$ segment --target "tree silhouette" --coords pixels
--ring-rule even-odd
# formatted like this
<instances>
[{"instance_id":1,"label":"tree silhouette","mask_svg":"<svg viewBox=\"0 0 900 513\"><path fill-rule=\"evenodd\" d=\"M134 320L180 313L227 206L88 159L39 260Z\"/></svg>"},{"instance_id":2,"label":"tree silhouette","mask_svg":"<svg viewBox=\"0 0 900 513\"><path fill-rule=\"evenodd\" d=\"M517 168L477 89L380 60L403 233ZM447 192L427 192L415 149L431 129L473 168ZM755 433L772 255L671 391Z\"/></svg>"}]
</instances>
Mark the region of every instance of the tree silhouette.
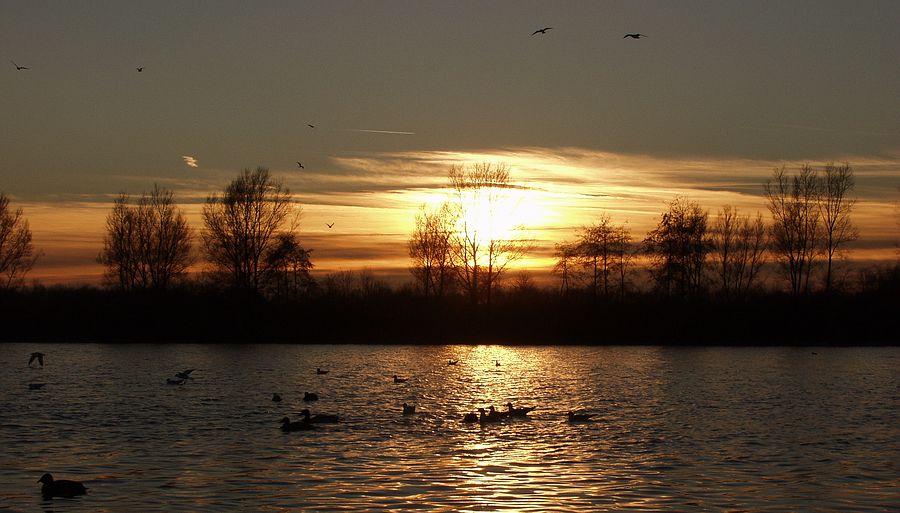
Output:
<instances>
[{"instance_id":1,"label":"tree silhouette","mask_svg":"<svg viewBox=\"0 0 900 513\"><path fill-rule=\"evenodd\" d=\"M809 291L809 279L815 260L821 236L820 216L817 202L818 194L818 183L816 171L808 165L804 165L798 174L791 178L786 175L784 167L774 170L773 177L764 184L764 188L773 222L770 229L772 248L781 263L791 286L791 293L796 296Z\"/></svg>"},{"instance_id":2,"label":"tree silhouette","mask_svg":"<svg viewBox=\"0 0 900 513\"><path fill-rule=\"evenodd\" d=\"M644 241L644 248L651 258L650 271L658 289L668 296L673 295L684 297L697 294L702 289L704 266L710 247L707 231L708 213L700 207L698 203L689 201L685 198L678 197L670 203L668 211L663 213L656 228L649 233Z\"/></svg>"},{"instance_id":3,"label":"tree silhouette","mask_svg":"<svg viewBox=\"0 0 900 513\"><path fill-rule=\"evenodd\" d=\"M452 282L455 274L453 266L451 240L457 220L449 203L445 203L435 210L429 210L423 205L416 217L414 230L408 242L408 250L411 261L410 270L425 296L434 295L441 297L453 286Z\"/></svg>"},{"instance_id":4,"label":"tree silhouette","mask_svg":"<svg viewBox=\"0 0 900 513\"><path fill-rule=\"evenodd\" d=\"M833 258L844 244L857 239L859 234L850 219L850 214L856 200L846 197L855 184L853 171L848 163L838 166L831 163L825 166L820 185L818 201L819 212L823 226L822 242L826 260L826 272L824 282L826 292L831 290L833 281Z\"/></svg>"},{"instance_id":5,"label":"tree silhouette","mask_svg":"<svg viewBox=\"0 0 900 513\"><path fill-rule=\"evenodd\" d=\"M515 205L509 201L508 194L513 187L510 183L509 168L506 164L477 163L469 167L452 166L449 172L449 180L455 196L451 206L458 223L451 242L455 267L460 284L468 295L473 305L482 301L491 305L492 292L511 262L521 259L529 247L528 242L509 233L500 233L497 226L514 216Z\"/></svg>"},{"instance_id":6,"label":"tree silhouette","mask_svg":"<svg viewBox=\"0 0 900 513\"><path fill-rule=\"evenodd\" d=\"M744 296L749 292L763 265L768 243L768 231L760 213L753 219L739 214L738 210L730 205L725 205L718 215L710 231L710 237L712 244L712 257L721 292L725 297Z\"/></svg>"},{"instance_id":7,"label":"tree silhouette","mask_svg":"<svg viewBox=\"0 0 900 513\"><path fill-rule=\"evenodd\" d=\"M113 209L107 217L106 223L107 229L98 261L106 266L107 280L123 290L148 289L166 290L178 279L184 276L191 262L191 235L184 216L175 206L172 192L155 185L150 193L145 192L134 206L129 205L129 196L123 193L115 201Z\"/></svg>"},{"instance_id":8,"label":"tree silhouette","mask_svg":"<svg viewBox=\"0 0 900 513\"><path fill-rule=\"evenodd\" d=\"M202 237L207 257L216 271L228 277L226 282L236 289L260 292L264 280L275 262L266 259L266 255L273 251L278 243L278 233L294 234L301 210L292 203L290 193L280 180L273 180L267 168L259 167L254 171L245 168L226 188L222 196L214 194L208 198L202 212L205 227Z\"/></svg>"},{"instance_id":9,"label":"tree silhouette","mask_svg":"<svg viewBox=\"0 0 900 513\"><path fill-rule=\"evenodd\" d=\"M32 235L28 222L24 217L21 207L12 212L9 203L9 199L4 193L0 193L0 289L11 289L21 286L24 280L24 276L31 270L39 255L34 249L32 242Z\"/></svg>"},{"instance_id":10,"label":"tree silhouette","mask_svg":"<svg viewBox=\"0 0 900 513\"><path fill-rule=\"evenodd\" d=\"M315 288L315 283L309 271L314 267L310 259L311 250L305 250L300 244L295 234L289 233L281 233L276 236L275 243L265 256L266 266L269 271L269 275L265 281L270 287L273 294L279 297L288 298L295 298L304 292L308 292Z\"/></svg>"}]
</instances>

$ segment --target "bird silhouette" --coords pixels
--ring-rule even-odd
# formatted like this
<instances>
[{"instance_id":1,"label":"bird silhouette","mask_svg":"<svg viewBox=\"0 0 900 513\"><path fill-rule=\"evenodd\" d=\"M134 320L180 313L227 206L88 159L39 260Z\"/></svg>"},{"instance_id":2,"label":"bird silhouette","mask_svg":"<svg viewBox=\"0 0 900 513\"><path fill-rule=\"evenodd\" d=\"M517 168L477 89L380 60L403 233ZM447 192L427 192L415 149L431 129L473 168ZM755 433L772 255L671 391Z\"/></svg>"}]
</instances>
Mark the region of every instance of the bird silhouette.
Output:
<instances>
[{"instance_id":1,"label":"bird silhouette","mask_svg":"<svg viewBox=\"0 0 900 513\"><path fill-rule=\"evenodd\" d=\"M492 361L496 362L495 363L495 367L497 367L501 366L501 364L499 360L496 359Z\"/></svg>"},{"instance_id":2,"label":"bird silhouette","mask_svg":"<svg viewBox=\"0 0 900 513\"><path fill-rule=\"evenodd\" d=\"M14 61L10 60L11 64L12 62L16 69L17 70L27 70L31 69L29 67L21 66L15 63Z\"/></svg>"},{"instance_id":3,"label":"bird silhouette","mask_svg":"<svg viewBox=\"0 0 900 513\"><path fill-rule=\"evenodd\" d=\"M407 381L409 379L407 378L400 378L396 375L393 375L393 382L396 383L403 383Z\"/></svg>"},{"instance_id":4,"label":"bird silhouette","mask_svg":"<svg viewBox=\"0 0 900 513\"><path fill-rule=\"evenodd\" d=\"M79 482L67 480L55 480L50 473L45 473L37 483L43 483L42 490L42 495L46 498L50 498L56 496L70 498L79 495L83 495L87 493L85 486Z\"/></svg>"},{"instance_id":5,"label":"bird silhouette","mask_svg":"<svg viewBox=\"0 0 900 513\"><path fill-rule=\"evenodd\" d=\"M638 33L633 33L631 34L627 34L622 38L627 38L632 37L630 38L638 39L644 37L648 37L648 36Z\"/></svg>"},{"instance_id":6,"label":"bird silhouette","mask_svg":"<svg viewBox=\"0 0 900 513\"><path fill-rule=\"evenodd\" d=\"M142 67L138 67L136 68L137 72L142 72L144 68Z\"/></svg>"},{"instance_id":7,"label":"bird silhouette","mask_svg":"<svg viewBox=\"0 0 900 513\"><path fill-rule=\"evenodd\" d=\"M305 392L304 393L303 401L316 401L320 399L316 393Z\"/></svg>"},{"instance_id":8,"label":"bird silhouette","mask_svg":"<svg viewBox=\"0 0 900 513\"><path fill-rule=\"evenodd\" d=\"M282 397L277 393L273 393L272 400L274 402L280 402L282 401Z\"/></svg>"},{"instance_id":9,"label":"bird silhouette","mask_svg":"<svg viewBox=\"0 0 900 513\"><path fill-rule=\"evenodd\" d=\"M403 415L408 415L415 414L416 409L416 405L410 405L406 403L402 404L403 411Z\"/></svg>"},{"instance_id":10,"label":"bird silhouette","mask_svg":"<svg viewBox=\"0 0 900 513\"><path fill-rule=\"evenodd\" d=\"M332 228L335 223L333 222L331 223L326 223L326 225L328 228Z\"/></svg>"},{"instance_id":11,"label":"bird silhouette","mask_svg":"<svg viewBox=\"0 0 900 513\"><path fill-rule=\"evenodd\" d=\"M457 365L459 361L460 360L456 360L450 359L448 361L448 365Z\"/></svg>"},{"instance_id":12,"label":"bird silhouette","mask_svg":"<svg viewBox=\"0 0 900 513\"><path fill-rule=\"evenodd\" d=\"M319 375L323 375L328 374L329 370L324 370L320 368L317 367L316 370L316 374Z\"/></svg>"},{"instance_id":13,"label":"bird silhouette","mask_svg":"<svg viewBox=\"0 0 900 513\"><path fill-rule=\"evenodd\" d=\"M304 409L300 412L303 417L302 422L311 423L335 423L340 421L338 415L330 414L323 414L311 415L309 409Z\"/></svg>"},{"instance_id":14,"label":"bird silhouette","mask_svg":"<svg viewBox=\"0 0 900 513\"><path fill-rule=\"evenodd\" d=\"M28 386L30 391L31 390L38 390L43 388L46 384L44 383L30 383Z\"/></svg>"},{"instance_id":15,"label":"bird silhouette","mask_svg":"<svg viewBox=\"0 0 900 513\"><path fill-rule=\"evenodd\" d=\"M541 34L546 34L546 31L552 29L552 27L544 27L546 28L539 29L533 32L532 35L533 36L540 33Z\"/></svg>"},{"instance_id":16,"label":"bird silhouette","mask_svg":"<svg viewBox=\"0 0 900 513\"><path fill-rule=\"evenodd\" d=\"M176 373L175 375L177 378L186 379L194 379L190 374L194 371L198 369L187 369L181 372Z\"/></svg>"},{"instance_id":17,"label":"bird silhouette","mask_svg":"<svg viewBox=\"0 0 900 513\"><path fill-rule=\"evenodd\" d=\"M305 169L305 168L302 164L301 162L297 161L298 167L301 169Z\"/></svg>"},{"instance_id":18,"label":"bird silhouette","mask_svg":"<svg viewBox=\"0 0 900 513\"><path fill-rule=\"evenodd\" d=\"M307 124L307 126L311 128L315 128L315 125L311 124Z\"/></svg>"},{"instance_id":19,"label":"bird silhouette","mask_svg":"<svg viewBox=\"0 0 900 513\"><path fill-rule=\"evenodd\" d=\"M291 422L288 417L284 417L281 421L281 430L285 432L290 432L313 429L313 427L310 423L303 421Z\"/></svg>"},{"instance_id":20,"label":"bird silhouette","mask_svg":"<svg viewBox=\"0 0 900 513\"><path fill-rule=\"evenodd\" d=\"M568 422L588 422L596 415L594 414L575 413L571 411L567 412Z\"/></svg>"},{"instance_id":21,"label":"bird silhouette","mask_svg":"<svg viewBox=\"0 0 900 513\"><path fill-rule=\"evenodd\" d=\"M43 360L44 354L40 352L33 352L30 356L29 363L28 361L28 366L31 367L33 362L37 360L41 368L44 364Z\"/></svg>"}]
</instances>

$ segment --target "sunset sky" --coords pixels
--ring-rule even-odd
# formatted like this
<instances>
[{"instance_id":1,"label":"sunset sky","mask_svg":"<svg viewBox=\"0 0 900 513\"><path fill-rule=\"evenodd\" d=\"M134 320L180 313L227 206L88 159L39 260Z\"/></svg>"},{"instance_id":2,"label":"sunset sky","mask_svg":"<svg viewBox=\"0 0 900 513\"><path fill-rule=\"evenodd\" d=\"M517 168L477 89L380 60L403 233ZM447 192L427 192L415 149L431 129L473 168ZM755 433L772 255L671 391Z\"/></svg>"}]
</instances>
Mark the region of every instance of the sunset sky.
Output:
<instances>
[{"instance_id":1,"label":"sunset sky","mask_svg":"<svg viewBox=\"0 0 900 513\"><path fill-rule=\"evenodd\" d=\"M553 246L605 211L641 239L676 193L684 195L715 213L725 203L747 212L765 211L761 185L776 167L849 161L857 176L855 221L862 232L852 254L861 260L897 258L900 158L900 1L613 1L555 2L503 1L140 2L126 1L59 2L11 0L0 3L0 42L6 66L1 68L0 190L24 209L43 257L29 276L49 282L95 283L103 270L96 264L107 212L119 191L138 195L156 184L173 189L196 231L201 228L199 212L206 195L219 191L243 168L267 167L293 191L304 211L300 236L319 272L365 268L399 276L407 271L406 243L418 205L442 201L448 168L455 163L506 162L522 192L517 216L538 246L522 265L541 270L550 265ZM623 39L623 34L640 32L647 38ZM548 25L547 34L530 35Z\"/></svg>"}]
</instances>

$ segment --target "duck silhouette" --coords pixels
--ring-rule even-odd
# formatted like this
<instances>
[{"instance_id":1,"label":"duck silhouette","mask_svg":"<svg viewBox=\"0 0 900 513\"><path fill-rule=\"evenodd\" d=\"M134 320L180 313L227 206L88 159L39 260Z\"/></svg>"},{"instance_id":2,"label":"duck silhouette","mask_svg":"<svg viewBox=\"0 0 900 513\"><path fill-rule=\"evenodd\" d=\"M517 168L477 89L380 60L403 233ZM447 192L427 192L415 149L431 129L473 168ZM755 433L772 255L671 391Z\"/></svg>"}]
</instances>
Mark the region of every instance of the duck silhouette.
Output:
<instances>
[{"instance_id":1,"label":"duck silhouette","mask_svg":"<svg viewBox=\"0 0 900 513\"><path fill-rule=\"evenodd\" d=\"M464 414L463 421L466 422L476 422L479 420L479 416L475 413L471 412Z\"/></svg>"},{"instance_id":2,"label":"duck silhouette","mask_svg":"<svg viewBox=\"0 0 900 513\"><path fill-rule=\"evenodd\" d=\"M316 393L305 392L304 393L303 401L316 401L320 399Z\"/></svg>"},{"instance_id":3,"label":"duck silhouette","mask_svg":"<svg viewBox=\"0 0 900 513\"><path fill-rule=\"evenodd\" d=\"M70 498L79 495L83 495L87 493L87 488L80 482L68 480L54 480L53 476L49 473L45 473L37 482L43 484L41 492L45 498L50 498L56 496Z\"/></svg>"},{"instance_id":4,"label":"duck silhouette","mask_svg":"<svg viewBox=\"0 0 900 513\"><path fill-rule=\"evenodd\" d=\"M316 370L316 374L319 375L323 375L328 374L329 371L327 370L323 370L317 367Z\"/></svg>"},{"instance_id":5,"label":"duck silhouette","mask_svg":"<svg viewBox=\"0 0 900 513\"><path fill-rule=\"evenodd\" d=\"M305 430L309 430L313 428L312 424L302 421L291 422L288 417L284 417L281 421L281 430L285 432L292 432Z\"/></svg>"},{"instance_id":6,"label":"duck silhouette","mask_svg":"<svg viewBox=\"0 0 900 513\"><path fill-rule=\"evenodd\" d=\"M337 415L329 414L323 414L311 415L309 409L304 409L300 412L303 417L302 421L308 423L335 423L339 422L339 418Z\"/></svg>"},{"instance_id":7,"label":"duck silhouette","mask_svg":"<svg viewBox=\"0 0 900 513\"><path fill-rule=\"evenodd\" d=\"M403 403L402 406L403 410L403 414L406 415L414 414L416 410L416 406L414 405L410 405L406 403Z\"/></svg>"},{"instance_id":8,"label":"duck silhouette","mask_svg":"<svg viewBox=\"0 0 900 513\"><path fill-rule=\"evenodd\" d=\"M514 408L511 402L506 403L507 411L507 415L511 417L518 417L525 418L529 412L533 411L537 407L526 407Z\"/></svg>"},{"instance_id":9,"label":"duck silhouette","mask_svg":"<svg viewBox=\"0 0 900 513\"><path fill-rule=\"evenodd\" d=\"M166 384L171 385L182 385L184 384L186 380L184 379L179 379L168 378L167 377Z\"/></svg>"},{"instance_id":10,"label":"duck silhouette","mask_svg":"<svg viewBox=\"0 0 900 513\"><path fill-rule=\"evenodd\" d=\"M35 352L31 353L30 358L28 364L29 367L32 367L32 363L36 360L41 368L43 367L44 363L43 361L44 353L38 352Z\"/></svg>"},{"instance_id":11,"label":"duck silhouette","mask_svg":"<svg viewBox=\"0 0 900 513\"><path fill-rule=\"evenodd\" d=\"M274 402L280 402L282 401L282 397L277 393L273 393L272 400Z\"/></svg>"},{"instance_id":12,"label":"duck silhouette","mask_svg":"<svg viewBox=\"0 0 900 513\"><path fill-rule=\"evenodd\" d=\"M479 416L478 421L481 423L489 423L500 422L505 416L500 415L491 407L490 412L486 412L485 408L478 408Z\"/></svg>"},{"instance_id":13,"label":"duck silhouette","mask_svg":"<svg viewBox=\"0 0 900 513\"><path fill-rule=\"evenodd\" d=\"M575 413L571 411L567 413L568 421L571 422L583 422L590 421L596 414L591 414Z\"/></svg>"},{"instance_id":14,"label":"duck silhouette","mask_svg":"<svg viewBox=\"0 0 900 513\"><path fill-rule=\"evenodd\" d=\"M191 375L192 372L199 369L195 369L194 368L190 369L187 369L183 371L179 372L175 374L176 377L182 379L194 379Z\"/></svg>"},{"instance_id":15,"label":"duck silhouette","mask_svg":"<svg viewBox=\"0 0 900 513\"><path fill-rule=\"evenodd\" d=\"M43 388L46 384L44 383L30 383L28 386L30 391L31 390L38 390Z\"/></svg>"},{"instance_id":16,"label":"duck silhouette","mask_svg":"<svg viewBox=\"0 0 900 513\"><path fill-rule=\"evenodd\" d=\"M404 383L409 380L407 379L409 378L400 378L396 375L393 375L393 382L398 384L400 383Z\"/></svg>"}]
</instances>

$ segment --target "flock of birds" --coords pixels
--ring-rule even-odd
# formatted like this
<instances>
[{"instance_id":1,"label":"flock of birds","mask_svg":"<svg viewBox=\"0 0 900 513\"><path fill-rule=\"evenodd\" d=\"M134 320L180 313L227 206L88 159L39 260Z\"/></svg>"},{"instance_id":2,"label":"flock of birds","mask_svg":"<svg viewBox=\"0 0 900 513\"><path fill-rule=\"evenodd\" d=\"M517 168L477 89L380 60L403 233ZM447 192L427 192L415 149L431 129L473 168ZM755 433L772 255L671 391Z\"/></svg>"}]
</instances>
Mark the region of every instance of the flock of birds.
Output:
<instances>
[{"instance_id":1,"label":"flock of birds","mask_svg":"<svg viewBox=\"0 0 900 513\"><path fill-rule=\"evenodd\" d=\"M525 419L529 413L535 410L536 406L516 407L510 402L506 402L506 411L496 410L492 404L486 409L481 407L475 412L467 412L461 420L465 423L493 424L513 419ZM45 498L60 497L72 497L86 494L88 489L80 482L68 480L56 480L49 472L42 476L38 482L42 484L42 494ZM308 407L300 411L301 419L292 421L286 416L280 420L280 429L284 432L292 432L313 430L317 424L332 424L340 422L340 416L333 414L312 414ZM174 373L174 377L166 378L166 384L178 386L195 379L192 374L201 369L192 368ZM595 414L568 412L566 414L568 422L590 422ZM43 368L45 354L40 352L32 352L27 365L33 369L36 361L38 368ZM402 415L416 415L416 404L402 403ZM303 402L308 403L319 400L318 394L311 392L304 392ZM396 384L404 384L410 379L393 374L392 381ZM284 400L281 394L274 392L270 401L279 403ZM45 383L30 383L28 389L41 389ZM329 370L316 367L316 375L327 375ZM455 366L460 360L449 359L446 365ZM493 360L495 368L501 366L500 360Z\"/></svg>"}]
</instances>

